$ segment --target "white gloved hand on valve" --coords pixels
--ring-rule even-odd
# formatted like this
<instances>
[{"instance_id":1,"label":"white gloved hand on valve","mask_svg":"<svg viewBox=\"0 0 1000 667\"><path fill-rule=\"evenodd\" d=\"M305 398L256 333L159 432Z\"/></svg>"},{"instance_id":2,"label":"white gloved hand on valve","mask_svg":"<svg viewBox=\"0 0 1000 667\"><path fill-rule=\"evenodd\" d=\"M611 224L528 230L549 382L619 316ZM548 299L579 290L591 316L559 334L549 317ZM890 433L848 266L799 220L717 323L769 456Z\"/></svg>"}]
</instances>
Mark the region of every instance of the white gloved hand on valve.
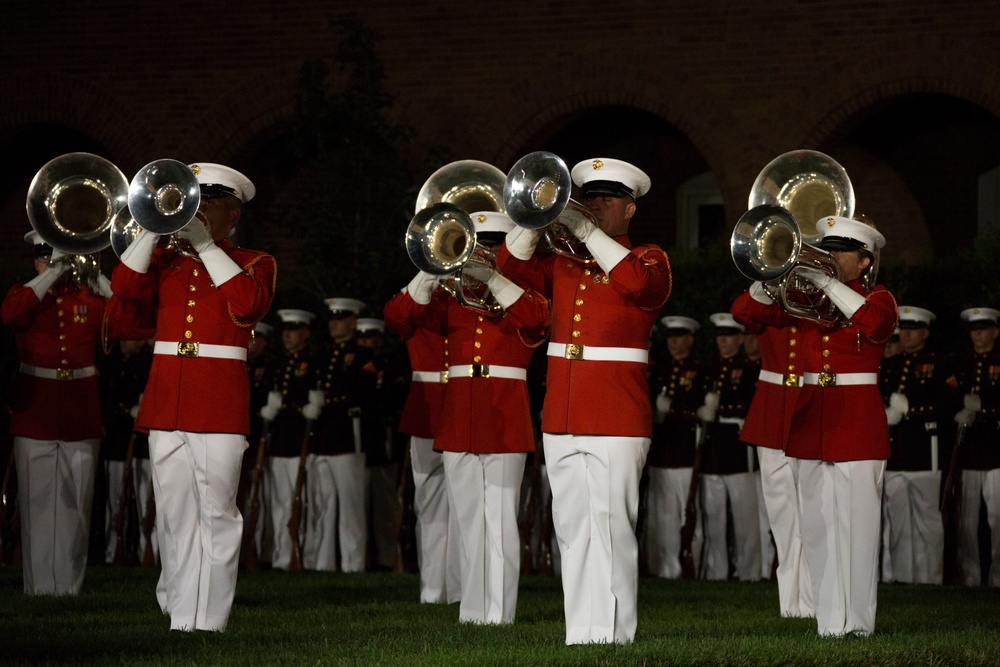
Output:
<instances>
[{"instance_id":1,"label":"white gloved hand on valve","mask_svg":"<svg viewBox=\"0 0 1000 667\"><path fill-rule=\"evenodd\" d=\"M61 275L69 269L69 263L65 261L56 261L67 256L55 247L49 261L48 268L30 281L24 285L31 289L35 294L37 298L41 301L50 288L57 282Z\"/></svg>"},{"instance_id":2,"label":"white gloved hand on valve","mask_svg":"<svg viewBox=\"0 0 1000 667\"><path fill-rule=\"evenodd\" d=\"M614 267L630 254L629 250L609 236L590 220L582 216L568 216L565 222L561 220L572 233L585 244L598 265L606 274L610 274Z\"/></svg>"},{"instance_id":3,"label":"white gloved hand on valve","mask_svg":"<svg viewBox=\"0 0 1000 667\"><path fill-rule=\"evenodd\" d=\"M104 298L109 299L113 296L110 280L102 274L98 273L96 278L91 278L87 281L92 293L96 294Z\"/></svg>"},{"instance_id":4,"label":"white gloved hand on valve","mask_svg":"<svg viewBox=\"0 0 1000 667\"><path fill-rule=\"evenodd\" d=\"M840 281L819 270L806 267L799 270L800 274L814 284L826 294L830 300L841 312L849 320L865 302L865 297L855 291Z\"/></svg>"},{"instance_id":5,"label":"white gloved hand on valve","mask_svg":"<svg viewBox=\"0 0 1000 667\"><path fill-rule=\"evenodd\" d=\"M303 406L301 411L304 418L311 421L318 419L323 407L325 400L325 393L321 390L310 390L307 404Z\"/></svg>"},{"instance_id":6,"label":"white gloved hand on valve","mask_svg":"<svg viewBox=\"0 0 1000 667\"><path fill-rule=\"evenodd\" d=\"M774 303L773 299L768 295L761 281L754 281L749 289L750 296L756 301L762 304L767 305Z\"/></svg>"},{"instance_id":7,"label":"white gloved hand on valve","mask_svg":"<svg viewBox=\"0 0 1000 667\"><path fill-rule=\"evenodd\" d=\"M151 256L159 240L159 235L151 232L145 229L141 229L137 235L123 252L120 259L122 263L132 270L138 273L146 273L150 264Z\"/></svg>"},{"instance_id":8,"label":"white gloved hand on valve","mask_svg":"<svg viewBox=\"0 0 1000 667\"><path fill-rule=\"evenodd\" d=\"M207 227L199 218L195 218L175 234L176 238L184 239L188 241L199 255L216 245Z\"/></svg>"},{"instance_id":9,"label":"white gloved hand on valve","mask_svg":"<svg viewBox=\"0 0 1000 667\"><path fill-rule=\"evenodd\" d=\"M462 269L462 273L483 283L487 283L491 277L495 274L495 271L489 267L479 262L468 262Z\"/></svg>"}]
</instances>

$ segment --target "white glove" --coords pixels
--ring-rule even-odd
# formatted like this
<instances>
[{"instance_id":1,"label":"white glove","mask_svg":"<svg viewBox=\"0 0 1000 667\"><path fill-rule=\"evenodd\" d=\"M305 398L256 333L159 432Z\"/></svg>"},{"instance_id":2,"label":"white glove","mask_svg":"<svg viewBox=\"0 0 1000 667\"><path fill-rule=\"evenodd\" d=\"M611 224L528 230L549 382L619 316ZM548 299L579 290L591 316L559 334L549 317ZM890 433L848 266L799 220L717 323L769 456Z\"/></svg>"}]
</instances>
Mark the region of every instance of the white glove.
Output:
<instances>
[{"instance_id":1,"label":"white glove","mask_svg":"<svg viewBox=\"0 0 1000 667\"><path fill-rule=\"evenodd\" d=\"M493 269L479 262L470 262L462 268L463 275L467 275L483 283L487 283L490 278L496 273Z\"/></svg>"},{"instance_id":2,"label":"white glove","mask_svg":"<svg viewBox=\"0 0 1000 667\"><path fill-rule=\"evenodd\" d=\"M774 303L773 299L766 293L763 283L759 281L755 281L749 288L749 294L754 300L762 304L768 305Z\"/></svg>"},{"instance_id":3,"label":"white glove","mask_svg":"<svg viewBox=\"0 0 1000 667\"><path fill-rule=\"evenodd\" d=\"M977 394L970 394L965 394L963 401L963 408L974 412L978 412L982 410L982 406L981 397Z\"/></svg>"},{"instance_id":4,"label":"white glove","mask_svg":"<svg viewBox=\"0 0 1000 667\"><path fill-rule=\"evenodd\" d=\"M904 414L897 409L891 406L885 408L887 423L889 426L893 426L897 424L902 420L903 415Z\"/></svg>"},{"instance_id":5,"label":"white glove","mask_svg":"<svg viewBox=\"0 0 1000 667\"><path fill-rule=\"evenodd\" d=\"M809 268L801 268L800 274L821 289L837 307L846 318L850 319L865 302L865 298L840 281L818 270Z\"/></svg>"},{"instance_id":6,"label":"white glove","mask_svg":"<svg viewBox=\"0 0 1000 667\"><path fill-rule=\"evenodd\" d=\"M96 294L104 298L109 299L113 296L110 280L102 274L98 273L96 278L92 278L87 282L90 286L92 293Z\"/></svg>"},{"instance_id":7,"label":"white glove","mask_svg":"<svg viewBox=\"0 0 1000 667\"><path fill-rule=\"evenodd\" d=\"M303 416L308 420L314 421L318 418L322 410L325 400L325 393L321 390L310 390L307 404L303 406L301 411Z\"/></svg>"},{"instance_id":8,"label":"white glove","mask_svg":"<svg viewBox=\"0 0 1000 667\"><path fill-rule=\"evenodd\" d=\"M954 421L958 424L968 426L975 422L976 412L967 409L963 409L955 414Z\"/></svg>"},{"instance_id":9,"label":"white glove","mask_svg":"<svg viewBox=\"0 0 1000 667\"><path fill-rule=\"evenodd\" d=\"M264 420L269 422L275 419L283 403L283 398L281 393L276 391L270 391L268 395L266 404L260 409L260 415Z\"/></svg>"},{"instance_id":10,"label":"white glove","mask_svg":"<svg viewBox=\"0 0 1000 667\"><path fill-rule=\"evenodd\" d=\"M524 294L524 289L520 287L498 272L492 272L487 284L494 297L503 309L506 310L518 300Z\"/></svg>"},{"instance_id":11,"label":"white glove","mask_svg":"<svg viewBox=\"0 0 1000 667\"><path fill-rule=\"evenodd\" d=\"M890 395L889 403L889 407L899 412L903 417L909 414L909 406L907 397L903 394L897 392Z\"/></svg>"},{"instance_id":12,"label":"white glove","mask_svg":"<svg viewBox=\"0 0 1000 667\"><path fill-rule=\"evenodd\" d=\"M713 392L706 393L704 404L696 410L696 414L699 419L705 422L711 422L715 421L717 411L719 403L719 395Z\"/></svg>"},{"instance_id":13,"label":"white glove","mask_svg":"<svg viewBox=\"0 0 1000 667\"><path fill-rule=\"evenodd\" d=\"M176 238L188 240L191 244L199 255L216 245L207 227L199 218L195 218L175 234Z\"/></svg>"},{"instance_id":14,"label":"white glove","mask_svg":"<svg viewBox=\"0 0 1000 667\"><path fill-rule=\"evenodd\" d=\"M242 273L242 268L220 248L215 243L209 231L200 219L196 218L175 234L177 238L184 239L190 242L198 254L216 287L220 286L235 276Z\"/></svg>"},{"instance_id":15,"label":"white glove","mask_svg":"<svg viewBox=\"0 0 1000 667\"><path fill-rule=\"evenodd\" d=\"M663 387L660 393L655 400L655 408L654 419L656 423L662 423L667 413L669 413L672 402L671 397L667 396L667 388Z\"/></svg>"},{"instance_id":16,"label":"white glove","mask_svg":"<svg viewBox=\"0 0 1000 667\"><path fill-rule=\"evenodd\" d=\"M432 293L438 284L438 276L421 271L409 282L406 290L414 301L421 305L426 305L430 302Z\"/></svg>"},{"instance_id":17,"label":"white glove","mask_svg":"<svg viewBox=\"0 0 1000 667\"><path fill-rule=\"evenodd\" d=\"M159 235L155 234L142 228L126 249L122 252L121 259L122 263L132 270L138 273L147 273L152 253L159 239Z\"/></svg>"},{"instance_id":18,"label":"white glove","mask_svg":"<svg viewBox=\"0 0 1000 667\"><path fill-rule=\"evenodd\" d=\"M507 233L505 242L509 251L513 257L522 261L527 260L532 256L543 233L541 230L532 229L520 227L516 227Z\"/></svg>"},{"instance_id":19,"label":"white glove","mask_svg":"<svg viewBox=\"0 0 1000 667\"><path fill-rule=\"evenodd\" d=\"M589 220L581 216L569 216L565 226L585 244L599 266L606 274L610 274L614 267L630 254L629 250L610 237Z\"/></svg>"},{"instance_id":20,"label":"white glove","mask_svg":"<svg viewBox=\"0 0 1000 667\"><path fill-rule=\"evenodd\" d=\"M136 404L130 409L129 414L133 420L137 419L138 414L142 400L143 394L140 394Z\"/></svg>"},{"instance_id":21,"label":"white glove","mask_svg":"<svg viewBox=\"0 0 1000 667\"><path fill-rule=\"evenodd\" d=\"M33 279L24 285L32 290L40 302L45 295L60 277L64 273L69 269L69 265L64 262L54 262L51 258L48 268ZM57 250L54 250L53 256L55 259Z\"/></svg>"}]
</instances>

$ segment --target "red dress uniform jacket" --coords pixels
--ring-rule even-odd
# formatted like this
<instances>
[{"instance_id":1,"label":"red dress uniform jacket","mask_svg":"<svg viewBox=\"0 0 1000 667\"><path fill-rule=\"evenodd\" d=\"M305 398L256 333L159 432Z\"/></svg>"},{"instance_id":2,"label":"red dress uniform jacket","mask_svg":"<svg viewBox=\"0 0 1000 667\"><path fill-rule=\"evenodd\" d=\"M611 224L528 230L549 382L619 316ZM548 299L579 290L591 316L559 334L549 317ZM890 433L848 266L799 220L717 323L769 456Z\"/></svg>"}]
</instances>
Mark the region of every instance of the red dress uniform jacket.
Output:
<instances>
[{"instance_id":1,"label":"red dress uniform jacket","mask_svg":"<svg viewBox=\"0 0 1000 667\"><path fill-rule=\"evenodd\" d=\"M748 291L738 297L732 306L731 312L735 320L745 326L748 331L758 336L761 356L761 370L774 373L794 381L802 376L803 371L799 349L802 341L802 334L798 325L794 324L780 329L763 325L757 318L762 317L765 306L752 298ZM754 445L784 450L787 441L790 424L800 390L798 384L786 385L758 380L753 398L740 434L740 440Z\"/></svg>"},{"instance_id":2,"label":"red dress uniform jacket","mask_svg":"<svg viewBox=\"0 0 1000 667\"><path fill-rule=\"evenodd\" d=\"M95 366L95 351L101 328L106 303L104 298L91 293L87 287L79 288L72 284L51 288L40 302L31 288L16 283L9 291L2 304L2 319L15 332L20 363L51 370L81 369ZM13 435L42 440L76 441L101 437L103 430L97 376L63 380L42 378L21 372L18 376L9 430Z\"/></svg>"},{"instance_id":3,"label":"red dress uniform jacket","mask_svg":"<svg viewBox=\"0 0 1000 667\"><path fill-rule=\"evenodd\" d=\"M116 337L113 324L121 319L114 314L117 309L134 310L143 316L149 311L155 312L156 341L191 342L247 348L254 326L270 309L276 278L275 260L265 253L237 248L228 240L216 242L244 271L218 287L214 286L203 263L170 249L155 249L147 274L136 273L124 264L119 264L112 274L112 289L115 295L110 303L109 336ZM249 434L249 379L245 361L207 357L188 358L155 353L149 378L136 422L137 428L181 431Z\"/></svg>"},{"instance_id":4,"label":"red dress uniform jacket","mask_svg":"<svg viewBox=\"0 0 1000 667\"><path fill-rule=\"evenodd\" d=\"M418 372L440 373L445 370L445 349L446 339L438 333L416 326L407 315L407 302L413 303L404 292L399 292L391 298L384 308L383 314L386 327L397 333L405 343L409 357L411 369ZM445 382L411 381L398 426L400 432L423 438L433 438L436 432L445 390ZM436 298L448 298L438 290L434 293Z\"/></svg>"},{"instance_id":5,"label":"red dress uniform jacket","mask_svg":"<svg viewBox=\"0 0 1000 667\"><path fill-rule=\"evenodd\" d=\"M886 416L877 380L875 384L823 386L806 384L800 391L790 426L786 454L798 458L840 462L844 461L888 459L890 452ZM866 297L866 302L858 310L850 322L829 326L784 315L776 304L767 305L766 323L781 327L796 324L801 332L800 352L805 372L854 373L879 373L885 345L897 325L897 308L893 296L881 285L865 291L859 279L847 283L853 290Z\"/></svg>"},{"instance_id":6,"label":"red dress uniform jacket","mask_svg":"<svg viewBox=\"0 0 1000 667\"><path fill-rule=\"evenodd\" d=\"M606 276L596 264L587 265L556 254L536 254L525 262L512 257L504 244L498 252L498 265L505 275L523 285L529 285L552 298L552 341L556 343L648 349L650 331L670 293L672 279L668 256L656 245L639 245ZM623 361L572 360L549 356L542 426L543 432L588 435L651 437L652 416L647 377L647 364ZM614 238L625 247L631 247L627 236Z\"/></svg>"},{"instance_id":7,"label":"red dress uniform jacket","mask_svg":"<svg viewBox=\"0 0 1000 667\"><path fill-rule=\"evenodd\" d=\"M528 368L534 349L547 338L550 322L549 302L530 288L500 317L486 316L459 304L453 299L434 299L426 306L417 305L407 293L405 298L413 318L422 326L447 337L447 355L449 367L476 364ZM506 453L534 451L534 435L530 418L529 399L526 380L498 377L460 377L450 374L445 390L444 403L434 441L434 450L479 453Z\"/></svg>"}]
</instances>

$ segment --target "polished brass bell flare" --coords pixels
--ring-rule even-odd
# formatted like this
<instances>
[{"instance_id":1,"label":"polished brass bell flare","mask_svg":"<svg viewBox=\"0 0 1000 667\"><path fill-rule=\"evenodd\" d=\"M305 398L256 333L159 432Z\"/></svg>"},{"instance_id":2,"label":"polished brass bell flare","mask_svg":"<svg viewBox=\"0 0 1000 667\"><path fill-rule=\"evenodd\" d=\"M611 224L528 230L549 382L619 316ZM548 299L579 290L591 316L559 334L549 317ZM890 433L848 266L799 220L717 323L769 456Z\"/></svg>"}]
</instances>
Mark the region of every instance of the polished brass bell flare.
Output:
<instances>
[{"instance_id":1,"label":"polished brass bell flare","mask_svg":"<svg viewBox=\"0 0 1000 667\"><path fill-rule=\"evenodd\" d=\"M558 155L544 151L535 151L519 159L508 173L503 190L503 201L508 215L516 225L530 229L544 229L546 241L550 251L588 264L594 261L585 245L575 237L566 225L572 221L587 220L596 225L596 218L590 209L571 198L572 180L568 167Z\"/></svg>"}]
</instances>

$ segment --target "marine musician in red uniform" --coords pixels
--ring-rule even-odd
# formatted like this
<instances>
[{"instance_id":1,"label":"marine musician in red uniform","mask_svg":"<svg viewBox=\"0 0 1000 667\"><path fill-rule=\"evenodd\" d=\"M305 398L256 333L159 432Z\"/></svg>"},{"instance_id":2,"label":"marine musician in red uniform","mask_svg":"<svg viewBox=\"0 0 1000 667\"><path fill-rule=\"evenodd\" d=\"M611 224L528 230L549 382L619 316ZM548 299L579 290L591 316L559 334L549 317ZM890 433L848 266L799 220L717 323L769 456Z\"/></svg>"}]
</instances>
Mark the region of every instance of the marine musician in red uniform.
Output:
<instances>
[{"instance_id":1,"label":"marine musician in red uniform","mask_svg":"<svg viewBox=\"0 0 1000 667\"><path fill-rule=\"evenodd\" d=\"M91 284L70 280L68 257L44 242L35 230L25 235L25 240L34 246L36 277L27 282L13 285L2 302L2 319L15 333L20 363L9 429L13 437L14 456L21 497L21 535L24 593L31 595L78 595L84 580L98 449L103 430L95 361L95 354L106 302L106 277Z\"/></svg>"},{"instance_id":2,"label":"marine musician in red uniform","mask_svg":"<svg viewBox=\"0 0 1000 667\"><path fill-rule=\"evenodd\" d=\"M442 454L433 449L434 435L438 428L447 379L447 365L445 353L446 337L416 325L407 315L407 303L410 299L405 288L393 296L386 304L383 312L386 326L397 333L406 345L412 373L412 378L398 426L399 432L410 434L410 456L414 485L414 508L419 529L420 602L425 603L452 603L461 600L461 581L458 528L449 505ZM446 300L450 298L442 289L432 291L432 299Z\"/></svg>"},{"instance_id":3,"label":"marine musician in red uniform","mask_svg":"<svg viewBox=\"0 0 1000 667\"><path fill-rule=\"evenodd\" d=\"M459 620L467 623L512 623L515 619L521 555L517 518L520 490L527 453L534 451L534 435L530 416L526 374L534 351L548 336L550 320L549 301L534 290L524 289L490 268L466 265L462 270L486 285L502 311L494 314L459 304L455 299L432 299L437 277L421 272L406 287L412 321L447 338L448 380L433 447L442 453L451 509L455 512L464 549L461 571L463 581ZM478 244L490 247L498 246L513 224L502 212L472 213Z\"/></svg>"},{"instance_id":4,"label":"marine musician in red uniform","mask_svg":"<svg viewBox=\"0 0 1000 667\"><path fill-rule=\"evenodd\" d=\"M277 268L271 255L234 246L228 236L239 220L243 204L252 198L256 189L246 176L224 165L204 163L191 166L201 186L200 216L175 234L175 247L157 248L158 236L143 230L124 252L111 280L115 298L110 306L155 316L156 334L153 363L136 422L137 428L148 429L162 566L158 598L164 612L170 615L171 630L225 630L234 596L243 523L236 505L236 494L249 425L250 384L245 360L252 330L272 304ZM188 242L193 250L178 247Z\"/></svg>"},{"instance_id":5,"label":"marine musician in red uniform","mask_svg":"<svg viewBox=\"0 0 1000 667\"><path fill-rule=\"evenodd\" d=\"M896 303L886 287L874 284L877 252L885 243L885 237L872 226L847 218L833 216L821 219L816 226L821 236L819 247L831 253L839 268L841 280L815 269L801 268L801 274L816 285L843 316L831 325L783 314L757 284L751 287L751 296L768 307L760 322L780 328L796 325L801 331L798 355L802 362L803 382L789 426L786 454L794 459L801 513L800 530L814 596L818 633L823 636L870 635L874 630L877 599L878 564L883 476L890 450L886 416L878 384L879 370L885 347L897 324Z\"/></svg>"},{"instance_id":6,"label":"marine musician in red uniform","mask_svg":"<svg viewBox=\"0 0 1000 667\"><path fill-rule=\"evenodd\" d=\"M581 188L581 202L593 212L595 221L572 222L571 232L584 243L594 261L586 264L558 254L534 252L541 235L538 230L518 229L511 232L498 254L498 264L504 274L551 297L553 321L542 422L544 453L553 496L553 519L560 548L567 644L632 642L637 625L638 548L635 534L639 496L639 481L651 438L652 414L647 377L650 332L671 290L671 272L666 252L654 245L632 246L627 233L629 222L636 210L636 199L649 191L649 177L635 166L618 160L602 158L580 162L571 170L574 183Z\"/></svg>"}]
</instances>

